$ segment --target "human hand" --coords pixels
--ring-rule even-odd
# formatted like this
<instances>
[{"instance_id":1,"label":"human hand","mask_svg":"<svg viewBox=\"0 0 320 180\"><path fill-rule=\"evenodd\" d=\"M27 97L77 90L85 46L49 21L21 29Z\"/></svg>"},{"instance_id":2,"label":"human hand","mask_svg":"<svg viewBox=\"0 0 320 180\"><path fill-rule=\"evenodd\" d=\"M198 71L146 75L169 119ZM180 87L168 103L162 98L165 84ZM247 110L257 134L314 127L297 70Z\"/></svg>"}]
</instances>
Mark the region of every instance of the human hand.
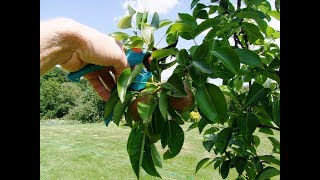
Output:
<instances>
[{"instance_id":1,"label":"human hand","mask_svg":"<svg viewBox=\"0 0 320 180\"><path fill-rule=\"evenodd\" d=\"M105 68L89 73L84 76L89 82L102 99L107 100L109 97L112 89L116 83L116 81L123 70L129 67L121 42L118 41L111 37L70 19L62 18L51 20L44 22L40 22L40 75L42 75L58 64L64 69L70 72L78 71L89 63L103 66L107 66Z\"/></svg>"}]
</instances>

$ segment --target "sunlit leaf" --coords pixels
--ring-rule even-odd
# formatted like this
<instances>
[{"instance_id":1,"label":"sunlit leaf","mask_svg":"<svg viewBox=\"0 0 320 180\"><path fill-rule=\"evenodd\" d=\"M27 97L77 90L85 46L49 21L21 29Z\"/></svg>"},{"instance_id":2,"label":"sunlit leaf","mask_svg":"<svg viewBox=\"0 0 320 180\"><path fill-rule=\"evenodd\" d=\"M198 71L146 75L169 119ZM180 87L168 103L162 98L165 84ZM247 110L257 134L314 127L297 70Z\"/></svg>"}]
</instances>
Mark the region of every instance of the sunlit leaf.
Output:
<instances>
[{"instance_id":1,"label":"sunlit leaf","mask_svg":"<svg viewBox=\"0 0 320 180\"><path fill-rule=\"evenodd\" d=\"M127 29L132 27L131 23L132 17L134 15L129 15L127 16L126 16L119 21L118 24L118 28L123 29Z\"/></svg>"}]
</instances>

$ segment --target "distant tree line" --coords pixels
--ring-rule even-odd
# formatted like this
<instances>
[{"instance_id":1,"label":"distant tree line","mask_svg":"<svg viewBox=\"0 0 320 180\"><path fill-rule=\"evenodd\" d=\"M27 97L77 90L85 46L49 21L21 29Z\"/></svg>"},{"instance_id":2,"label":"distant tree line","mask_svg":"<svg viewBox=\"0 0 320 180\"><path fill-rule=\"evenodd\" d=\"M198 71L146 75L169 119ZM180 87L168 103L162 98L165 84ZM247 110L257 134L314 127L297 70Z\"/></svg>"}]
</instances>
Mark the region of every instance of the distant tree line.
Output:
<instances>
[{"instance_id":1,"label":"distant tree line","mask_svg":"<svg viewBox=\"0 0 320 180\"><path fill-rule=\"evenodd\" d=\"M45 75L41 76L40 81L40 120L51 119L64 119L77 120L83 123L98 122L103 120L103 115L105 103L97 94L86 80L83 79L76 83L68 80L66 71L59 67L55 67L54 69L50 71Z\"/></svg>"}]
</instances>

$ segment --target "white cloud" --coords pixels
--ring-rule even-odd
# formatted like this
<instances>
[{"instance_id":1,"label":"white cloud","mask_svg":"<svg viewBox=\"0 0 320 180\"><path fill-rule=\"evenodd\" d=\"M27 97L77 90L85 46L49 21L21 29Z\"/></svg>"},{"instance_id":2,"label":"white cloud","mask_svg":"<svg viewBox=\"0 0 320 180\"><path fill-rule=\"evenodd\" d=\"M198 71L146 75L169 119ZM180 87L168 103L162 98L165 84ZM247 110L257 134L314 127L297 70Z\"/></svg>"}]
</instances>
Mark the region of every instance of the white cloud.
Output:
<instances>
[{"instance_id":1,"label":"white cloud","mask_svg":"<svg viewBox=\"0 0 320 180\"><path fill-rule=\"evenodd\" d=\"M127 9L128 4L129 5L136 10L142 12L145 10L149 11L150 12L157 12L160 14L166 14L172 9L178 5L178 0L135 0L137 1L129 0L125 0L125 1L122 5L123 9Z\"/></svg>"}]
</instances>

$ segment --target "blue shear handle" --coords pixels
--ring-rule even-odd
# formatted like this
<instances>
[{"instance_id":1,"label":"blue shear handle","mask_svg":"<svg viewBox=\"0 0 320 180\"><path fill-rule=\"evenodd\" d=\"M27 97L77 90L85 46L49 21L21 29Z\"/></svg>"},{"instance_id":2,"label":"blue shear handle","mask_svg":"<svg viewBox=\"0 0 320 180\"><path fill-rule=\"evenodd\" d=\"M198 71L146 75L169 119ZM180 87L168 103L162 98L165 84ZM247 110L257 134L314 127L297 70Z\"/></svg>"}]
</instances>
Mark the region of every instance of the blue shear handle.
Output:
<instances>
[{"instance_id":1,"label":"blue shear handle","mask_svg":"<svg viewBox=\"0 0 320 180\"><path fill-rule=\"evenodd\" d=\"M67 76L71 81L75 82L79 82L81 77L91 72L104 68L105 66L96 65L92 64L89 64L79 70L78 71L69 73ZM145 55L145 52L136 52L130 49L128 49L126 53L126 56L130 66L133 66L138 64L142 62Z\"/></svg>"},{"instance_id":2,"label":"blue shear handle","mask_svg":"<svg viewBox=\"0 0 320 180\"><path fill-rule=\"evenodd\" d=\"M81 77L84 75L97 70L104 68L106 66L102 66L91 64L86 65L85 67L78 71L69 73L67 76L70 80L75 82L79 82Z\"/></svg>"}]
</instances>

